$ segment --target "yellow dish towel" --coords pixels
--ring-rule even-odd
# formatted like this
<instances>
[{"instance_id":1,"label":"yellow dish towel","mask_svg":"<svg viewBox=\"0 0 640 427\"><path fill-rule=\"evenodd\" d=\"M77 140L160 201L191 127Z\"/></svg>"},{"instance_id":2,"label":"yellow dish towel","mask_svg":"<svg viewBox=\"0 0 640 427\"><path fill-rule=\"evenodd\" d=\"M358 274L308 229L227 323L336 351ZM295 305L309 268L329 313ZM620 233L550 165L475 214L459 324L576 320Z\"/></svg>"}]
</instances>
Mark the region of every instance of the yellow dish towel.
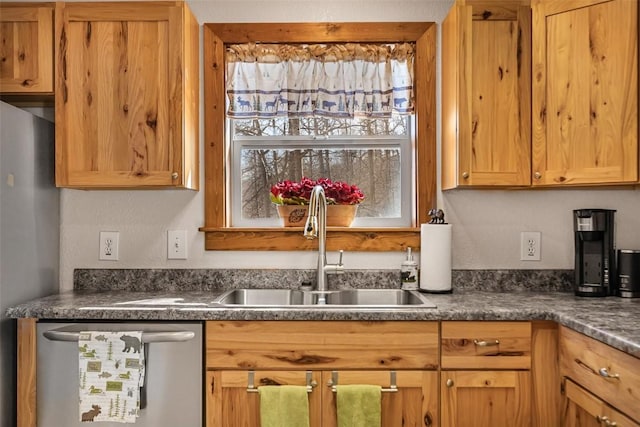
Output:
<instances>
[{"instance_id":1,"label":"yellow dish towel","mask_svg":"<svg viewBox=\"0 0 640 427\"><path fill-rule=\"evenodd\" d=\"M381 387L372 385L336 385L337 395L337 413L338 427L381 427Z\"/></svg>"},{"instance_id":2,"label":"yellow dish towel","mask_svg":"<svg viewBox=\"0 0 640 427\"><path fill-rule=\"evenodd\" d=\"M258 387L260 399L260 411L261 427L309 427L309 408L307 388L304 386L297 386L283 385L281 386L262 386Z\"/></svg>"}]
</instances>

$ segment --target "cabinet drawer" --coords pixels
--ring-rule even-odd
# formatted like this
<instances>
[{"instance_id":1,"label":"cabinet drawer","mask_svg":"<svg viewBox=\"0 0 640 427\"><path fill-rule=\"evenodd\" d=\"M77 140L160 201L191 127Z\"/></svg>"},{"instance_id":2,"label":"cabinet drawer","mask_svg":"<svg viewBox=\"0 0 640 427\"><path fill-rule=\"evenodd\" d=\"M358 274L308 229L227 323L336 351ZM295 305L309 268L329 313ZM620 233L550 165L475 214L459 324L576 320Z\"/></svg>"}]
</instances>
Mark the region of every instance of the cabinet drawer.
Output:
<instances>
[{"instance_id":1,"label":"cabinet drawer","mask_svg":"<svg viewBox=\"0 0 640 427\"><path fill-rule=\"evenodd\" d=\"M437 369L438 357L438 323L413 321L404 322L304 321L208 321L206 325L206 364L210 368L247 369L269 369L335 369L341 368L358 369Z\"/></svg>"},{"instance_id":2,"label":"cabinet drawer","mask_svg":"<svg viewBox=\"0 0 640 427\"><path fill-rule=\"evenodd\" d=\"M491 322L447 321L442 323L441 339L442 369L530 369L531 363L531 324L527 322Z\"/></svg>"},{"instance_id":3,"label":"cabinet drawer","mask_svg":"<svg viewBox=\"0 0 640 427\"><path fill-rule=\"evenodd\" d=\"M634 357L565 327L560 327L560 374L570 378L580 385L589 390L616 408L629 415L636 420L640 420L640 406L639 402L640 390L640 360Z\"/></svg>"},{"instance_id":4,"label":"cabinet drawer","mask_svg":"<svg viewBox=\"0 0 640 427\"><path fill-rule=\"evenodd\" d=\"M594 425L626 427L640 427L640 425L636 423L592 394L580 387L570 380L565 381L565 394L566 398L564 414L565 414L565 421L575 420L580 418L579 412L585 412L596 420ZM569 422L564 425L571 425Z\"/></svg>"}]
</instances>

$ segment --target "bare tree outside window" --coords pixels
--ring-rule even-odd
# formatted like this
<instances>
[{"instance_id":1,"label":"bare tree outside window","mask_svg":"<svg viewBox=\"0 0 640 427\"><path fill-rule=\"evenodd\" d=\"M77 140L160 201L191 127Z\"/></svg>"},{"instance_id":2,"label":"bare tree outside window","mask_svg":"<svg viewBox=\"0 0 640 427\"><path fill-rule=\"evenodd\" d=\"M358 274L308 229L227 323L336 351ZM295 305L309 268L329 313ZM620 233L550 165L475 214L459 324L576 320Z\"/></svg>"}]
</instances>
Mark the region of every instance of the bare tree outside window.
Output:
<instances>
[{"instance_id":1,"label":"bare tree outside window","mask_svg":"<svg viewBox=\"0 0 640 427\"><path fill-rule=\"evenodd\" d=\"M315 117L231 120L233 132L233 144L239 143L239 171L233 175L241 181L239 199L241 216L245 220L255 220L277 218L277 212L269 197L271 186L278 182L286 180L297 181L304 177L313 179L326 178L357 185L365 195L365 201L359 205L358 218L400 218L402 214L402 167L410 163L410 154L398 141L406 141L410 139L409 119L405 116L394 116L389 119L374 119L366 118L342 119Z\"/></svg>"}]
</instances>

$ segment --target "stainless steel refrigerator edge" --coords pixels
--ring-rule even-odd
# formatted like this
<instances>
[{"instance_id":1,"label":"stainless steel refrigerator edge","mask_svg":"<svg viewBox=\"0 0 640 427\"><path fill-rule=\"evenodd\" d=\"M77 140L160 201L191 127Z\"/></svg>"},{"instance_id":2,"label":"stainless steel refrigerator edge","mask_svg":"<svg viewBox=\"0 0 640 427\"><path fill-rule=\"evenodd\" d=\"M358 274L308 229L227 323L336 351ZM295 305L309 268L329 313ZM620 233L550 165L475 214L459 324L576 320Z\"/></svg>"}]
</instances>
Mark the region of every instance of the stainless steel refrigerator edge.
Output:
<instances>
[{"instance_id":1,"label":"stainless steel refrigerator edge","mask_svg":"<svg viewBox=\"0 0 640 427\"><path fill-rule=\"evenodd\" d=\"M16 324L15 320L6 318L5 313L7 308L35 298L57 293L59 288L59 190L55 187L54 174L54 124L48 121L0 101L0 407L0 427L12 427L16 425Z\"/></svg>"}]
</instances>

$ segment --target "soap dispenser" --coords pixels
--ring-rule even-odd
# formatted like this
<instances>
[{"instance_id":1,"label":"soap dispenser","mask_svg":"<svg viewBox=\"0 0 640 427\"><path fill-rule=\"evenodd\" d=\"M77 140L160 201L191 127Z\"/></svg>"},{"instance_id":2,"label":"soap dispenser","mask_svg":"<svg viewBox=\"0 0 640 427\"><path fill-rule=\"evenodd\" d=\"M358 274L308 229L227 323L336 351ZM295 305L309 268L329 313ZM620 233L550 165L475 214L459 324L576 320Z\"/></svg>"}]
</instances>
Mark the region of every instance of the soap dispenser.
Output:
<instances>
[{"instance_id":1,"label":"soap dispenser","mask_svg":"<svg viewBox=\"0 0 640 427\"><path fill-rule=\"evenodd\" d=\"M401 288L404 290L418 290L418 266L413 257L412 251L411 247L408 247L406 260L402 262L401 267Z\"/></svg>"}]
</instances>

